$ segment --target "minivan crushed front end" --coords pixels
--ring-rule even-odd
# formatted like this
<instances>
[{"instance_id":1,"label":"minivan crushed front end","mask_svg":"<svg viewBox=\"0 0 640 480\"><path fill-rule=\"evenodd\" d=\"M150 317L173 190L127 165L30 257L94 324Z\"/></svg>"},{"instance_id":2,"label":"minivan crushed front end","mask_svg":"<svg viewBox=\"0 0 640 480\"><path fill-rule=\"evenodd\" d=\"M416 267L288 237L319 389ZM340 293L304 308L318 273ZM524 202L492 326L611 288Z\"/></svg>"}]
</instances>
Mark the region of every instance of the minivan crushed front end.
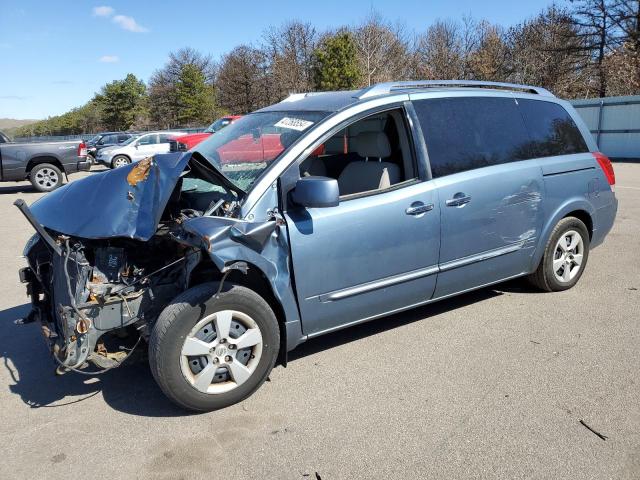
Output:
<instances>
[{"instance_id":1,"label":"minivan crushed front end","mask_svg":"<svg viewBox=\"0 0 640 480\"><path fill-rule=\"evenodd\" d=\"M236 259L252 256L244 250L252 251L269 269L270 258L274 258L272 265L288 280L286 254L288 247L274 233L277 227L276 219L255 224L238 219L240 191L196 153L161 155L118 169L94 175L78 182L71 183L36 202L30 209L21 201L15 202L37 231L23 250L29 266L19 272L34 306L26 320L39 320L60 372L85 368L88 361L100 369L117 367L129 355L142 339L147 339L159 314L170 301L194 284L216 280L233 271L246 272L247 263Z\"/></svg>"}]
</instances>

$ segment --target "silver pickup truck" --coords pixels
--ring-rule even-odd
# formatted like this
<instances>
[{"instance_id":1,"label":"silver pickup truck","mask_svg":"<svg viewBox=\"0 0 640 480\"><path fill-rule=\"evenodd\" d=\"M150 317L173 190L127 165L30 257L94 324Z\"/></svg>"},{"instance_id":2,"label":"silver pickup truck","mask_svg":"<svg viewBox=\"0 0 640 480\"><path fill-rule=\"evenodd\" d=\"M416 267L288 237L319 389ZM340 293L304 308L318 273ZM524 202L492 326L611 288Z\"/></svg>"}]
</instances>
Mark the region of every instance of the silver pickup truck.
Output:
<instances>
[{"instance_id":1,"label":"silver pickup truck","mask_svg":"<svg viewBox=\"0 0 640 480\"><path fill-rule=\"evenodd\" d=\"M86 171L90 169L91 162L87 158L87 152L86 145L81 141L44 142L32 143L12 143L7 136L0 132L0 182L30 180L36 190L43 192L51 191L62 185L64 175L80 171Z\"/></svg>"}]
</instances>

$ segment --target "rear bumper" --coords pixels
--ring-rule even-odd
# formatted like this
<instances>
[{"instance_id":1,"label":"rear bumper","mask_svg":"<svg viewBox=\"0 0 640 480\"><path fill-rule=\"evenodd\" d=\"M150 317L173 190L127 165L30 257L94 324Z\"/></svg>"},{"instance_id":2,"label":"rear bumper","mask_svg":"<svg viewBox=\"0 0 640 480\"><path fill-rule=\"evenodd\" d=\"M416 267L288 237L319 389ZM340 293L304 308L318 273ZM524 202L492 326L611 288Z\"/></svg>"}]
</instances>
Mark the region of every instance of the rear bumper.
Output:
<instances>
[{"instance_id":1,"label":"rear bumper","mask_svg":"<svg viewBox=\"0 0 640 480\"><path fill-rule=\"evenodd\" d=\"M89 171L92 163L89 157L78 157L79 159L77 162L64 164L63 165L66 174L68 174L83 171Z\"/></svg>"},{"instance_id":2,"label":"rear bumper","mask_svg":"<svg viewBox=\"0 0 640 480\"><path fill-rule=\"evenodd\" d=\"M77 170L80 171L89 171L92 164L90 157L86 157L85 159L78 162L77 166Z\"/></svg>"}]
</instances>

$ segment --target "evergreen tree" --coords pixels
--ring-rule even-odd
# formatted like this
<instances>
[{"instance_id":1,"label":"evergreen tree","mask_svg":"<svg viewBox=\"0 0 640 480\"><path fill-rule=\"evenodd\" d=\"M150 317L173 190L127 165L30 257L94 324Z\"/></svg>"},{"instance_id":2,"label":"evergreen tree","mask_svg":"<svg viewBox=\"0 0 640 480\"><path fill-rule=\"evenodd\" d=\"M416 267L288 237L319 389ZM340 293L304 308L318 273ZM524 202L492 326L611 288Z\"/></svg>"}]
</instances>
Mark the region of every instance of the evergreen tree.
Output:
<instances>
[{"instance_id":1,"label":"evergreen tree","mask_svg":"<svg viewBox=\"0 0 640 480\"><path fill-rule=\"evenodd\" d=\"M132 74L128 74L124 80L116 80L105 85L95 99L102 109L102 121L105 128L109 130L126 130L132 127L141 115L145 113L146 93L146 88L144 83Z\"/></svg>"},{"instance_id":2,"label":"evergreen tree","mask_svg":"<svg viewBox=\"0 0 640 480\"><path fill-rule=\"evenodd\" d=\"M319 90L342 90L355 88L359 85L360 77L360 71L358 61L358 53L356 44L351 33L344 31L326 37L321 43L314 53L315 61L315 68L314 68L316 87Z\"/></svg>"},{"instance_id":3,"label":"evergreen tree","mask_svg":"<svg viewBox=\"0 0 640 480\"><path fill-rule=\"evenodd\" d=\"M178 122L182 125L200 125L211 122L214 112L214 106L213 89L211 85L206 83L206 78L202 70L195 65L191 64L187 64L182 67L179 78L176 85L176 92L178 108L177 116Z\"/></svg>"}]
</instances>

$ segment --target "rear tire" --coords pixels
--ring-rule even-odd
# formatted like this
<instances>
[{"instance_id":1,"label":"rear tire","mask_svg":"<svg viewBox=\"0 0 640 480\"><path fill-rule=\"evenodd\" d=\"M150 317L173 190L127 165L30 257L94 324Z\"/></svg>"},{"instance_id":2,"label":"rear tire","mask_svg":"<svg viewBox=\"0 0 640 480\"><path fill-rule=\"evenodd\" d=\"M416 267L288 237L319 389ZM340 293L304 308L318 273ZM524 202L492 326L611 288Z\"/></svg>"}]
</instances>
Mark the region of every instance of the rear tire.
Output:
<instances>
[{"instance_id":1,"label":"rear tire","mask_svg":"<svg viewBox=\"0 0 640 480\"><path fill-rule=\"evenodd\" d=\"M149 343L149 358L152 374L165 395L174 403L185 409L202 412L220 409L244 400L256 391L266 379L275 364L280 344L279 326L276 317L266 301L252 290L238 285L226 284L223 292L215 299L219 284L207 283L192 288L182 293L162 311L152 331Z\"/></svg>"},{"instance_id":2,"label":"rear tire","mask_svg":"<svg viewBox=\"0 0 640 480\"><path fill-rule=\"evenodd\" d=\"M111 168L113 169L125 166L131 163L131 160L127 157L123 155L117 155L112 159L111 164Z\"/></svg>"},{"instance_id":3,"label":"rear tire","mask_svg":"<svg viewBox=\"0 0 640 480\"><path fill-rule=\"evenodd\" d=\"M527 277L532 285L545 291L562 291L573 287L580 279L586 266L589 254L590 239L588 229L582 221L574 217L567 217L560 220L552 232L545 248L544 254L536 271Z\"/></svg>"},{"instance_id":4,"label":"rear tire","mask_svg":"<svg viewBox=\"0 0 640 480\"><path fill-rule=\"evenodd\" d=\"M34 188L40 192L49 192L61 186L63 181L62 174L59 168L52 164L46 163L41 163L33 167L30 172L29 178Z\"/></svg>"}]
</instances>

